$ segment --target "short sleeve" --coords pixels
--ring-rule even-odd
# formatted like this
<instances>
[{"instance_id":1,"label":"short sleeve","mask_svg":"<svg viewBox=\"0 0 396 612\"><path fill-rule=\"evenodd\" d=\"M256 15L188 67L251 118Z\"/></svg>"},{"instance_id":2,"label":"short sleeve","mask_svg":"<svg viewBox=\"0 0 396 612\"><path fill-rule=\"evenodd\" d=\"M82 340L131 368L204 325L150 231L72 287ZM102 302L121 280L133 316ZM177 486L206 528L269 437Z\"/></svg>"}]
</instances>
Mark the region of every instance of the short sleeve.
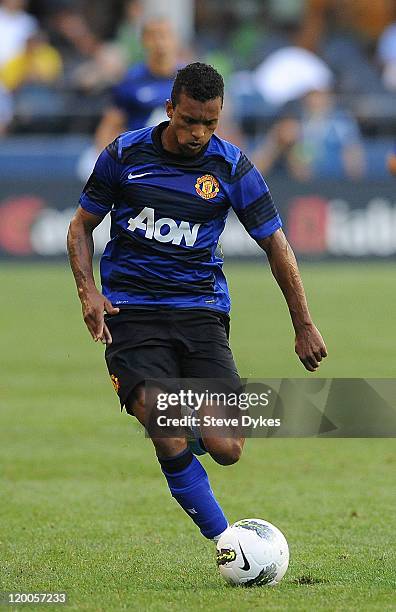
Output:
<instances>
[{"instance_id":1,"label":"short sleeve","mask_svg":"<svg viewBox=\"0 0 396 612\"><path fill-rule=\"evenodd\" d=\"M100 217L104 217L111 209L117 198L119 183L120 171L121 167L116 158L117 154L117 141L113 141L99 156L93 171L84 188L80 198L79 203L84 210Z\"/></svg>"},{"instance_id":2,"label":"short sleeve","mask_svg":"<svg viewBox=\"0 0 396 612\"><path fill-rule=\"evenodd\" d=\"M271 235L278 229L282 227L282 221L272 199L270 191L262 176L258 170L243 153L241 153L230 188L229 195L231 205L241 222L251 237L257 240L265 238Z\"/></svg>"}]
</instances>

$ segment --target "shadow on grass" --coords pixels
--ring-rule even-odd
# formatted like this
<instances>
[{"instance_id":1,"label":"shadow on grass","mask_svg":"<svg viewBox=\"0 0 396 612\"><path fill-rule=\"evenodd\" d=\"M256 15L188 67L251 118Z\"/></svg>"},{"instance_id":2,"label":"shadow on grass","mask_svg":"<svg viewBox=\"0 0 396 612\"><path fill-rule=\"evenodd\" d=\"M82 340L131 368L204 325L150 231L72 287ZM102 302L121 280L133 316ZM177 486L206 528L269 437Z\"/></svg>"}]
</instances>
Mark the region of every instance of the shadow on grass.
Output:
<instances>
[{"instance_id":1,"label":"shadow on grass","mask_svg":"<svg viewBox=\"0 0 396 612\"><path fill-rule=\"evenodd\" d=\"M292 581L293 584L302 585L312 585L319 584L328 583L329 581L325 579L315 577L310 574L300 576Z\"/></svg>"}]
</instances>

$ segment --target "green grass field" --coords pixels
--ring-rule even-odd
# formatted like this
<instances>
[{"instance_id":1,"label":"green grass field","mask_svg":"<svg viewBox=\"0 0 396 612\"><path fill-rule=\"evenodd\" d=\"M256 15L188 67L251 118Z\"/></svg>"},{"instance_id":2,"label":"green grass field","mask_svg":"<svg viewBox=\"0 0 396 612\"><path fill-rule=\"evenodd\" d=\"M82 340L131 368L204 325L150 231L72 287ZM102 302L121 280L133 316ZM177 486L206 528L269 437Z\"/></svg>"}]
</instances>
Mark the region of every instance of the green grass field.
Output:
<instances>
[{"instance_id":1,"label":"green grass field","mask_svg":"<svg viewBox=\"0 0 396 612\"><path fill-rule=\"evenodd\" d=\"M289 541L291 556L289 571L278 588L234 589L222 582L215 565L213 544L204 540L171 498L150 445L135 421L120 412L102 357L102 347L93 343L83 325L71 276L66 266L2 266L0 273L3 301L1 325L0 440L1 483L0 522L0 591L68 591L70 610L231 611L247 610L330 611L396 610L395 499L396 452L393 439L265 439L248 441L243 458L236 466L223 468L204 458L214 489L231 521L250 516L264 517L280 527ZM312 313L328 344L329 356L317 377L395 377L396 320L394 316L395 290L393 266L310 265L302 268ZM284 303L267 270L256 266L242 267L229 266L228 272L233 298L232 346L242 375L266 378L308 376L294 355L291 328Z\"/></svg>"}]
</instances>

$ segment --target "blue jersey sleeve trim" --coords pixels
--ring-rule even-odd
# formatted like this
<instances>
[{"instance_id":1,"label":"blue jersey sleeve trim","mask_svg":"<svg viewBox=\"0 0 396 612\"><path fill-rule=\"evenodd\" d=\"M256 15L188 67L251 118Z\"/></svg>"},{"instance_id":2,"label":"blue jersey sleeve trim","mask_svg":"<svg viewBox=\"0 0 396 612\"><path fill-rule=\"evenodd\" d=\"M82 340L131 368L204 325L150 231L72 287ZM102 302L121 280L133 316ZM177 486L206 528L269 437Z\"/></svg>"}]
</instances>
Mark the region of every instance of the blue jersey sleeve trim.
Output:
<instances>
[{"instance_id":1,"label":"blue jersey sleeve trim","mask_svg":"<svg viewBox=\"0 0 396 612\"><path fill-rule=\"evenodd\" d=\"M254 229L249 232L250 236L256 240L263 239L271 235L276 231L282 227L282 222L280 217L277 213L276 217Z\"/></svg>"},{"instance_id":2,"label":"blue jersey sleeve trim","mask_svg":"<svg viewBox=\"0 0 396 612\"><path fill-rule=\"evenodd\" d=\"M120 170L121 167L114 158L113 154L113 150L108 148L101 152L97 160L93 171L84 188L79 201L80 205L88 212L103 217L110 211L117 197L117 190L119 182Z\"/></svg>"},{"instance_id":3,"label":"blue jersey sleeve trim","mask_svg":"<svg viewBox=\"0 0 396 612\"><path fill-rule=\"evenodd\" d=\"M257 240L265 238L273 233L282 226L281 219L272 199L271 194L267 185L261 174L248 158L242 153L239 159L234 181L229 185L228 196L232 207L240 220L251 237Z\"/></svg>"},{"instance_id":4,"label":"blue jersey sleeve trim","mask_svg":"<svg viewBox=\"0 0 396 612\"><path fill-rule=\"evenodd\" d=\"M122 157L122 153L123 149L142 142L152 143L151 134L154 127L148 127L142 128L138 130L128 131L121 134L118 138L118 160L120 161Z\"/></svg>"},{"instance_id":5,"label":"blue jersey sleeve trim","mask_svg":"<svg viewBox=\"0 0 396 612\"><path fill-rule=\"evenodd\" d=\"M206 154L209 155L217 154L224 158L231 166L231 176L234 176L238 162L240 158L241 154L241 150L235 145L226 141L215 135L214 134L211 138Z\"/></svg>"},{"instance_id":6,"label":"blue jersey sleeve trim","mask_svg":"<svg viewBox=\"0 0 396 612\"><path fill-rule=\"evenodd\" d=\"M80 205L85 211L97 216L103 218L108 214L109 210L108 206L100 204L91 200L83 193L78 201Z\"/></svg>"}]
</instances>

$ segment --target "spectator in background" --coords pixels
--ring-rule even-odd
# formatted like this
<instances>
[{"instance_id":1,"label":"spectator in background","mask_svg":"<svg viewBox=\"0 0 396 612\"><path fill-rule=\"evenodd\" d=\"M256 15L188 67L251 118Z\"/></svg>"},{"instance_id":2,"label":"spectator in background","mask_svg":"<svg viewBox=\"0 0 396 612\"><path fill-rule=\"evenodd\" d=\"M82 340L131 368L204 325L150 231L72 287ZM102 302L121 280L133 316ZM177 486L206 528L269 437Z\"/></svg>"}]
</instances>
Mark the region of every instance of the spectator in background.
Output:
<instances>
[{"instance_id":1,"label":"spectator in background","mask_svg":"<svg viewBox=\"0 0 396 612\"><path fill-rule=\"evenodd\" d=\"M286 172L295 179L303 181L319 178L340 178L344 177L355 179L362 177L365 169L364 153L357 123L349 113L335 105L333 96L328 89L311 91L301 100L301 111L282 118L271 129L263 146L254 153L253 160L263 174L279 171Z\"/></svg>"},{"instance_id":2,"label":"spectator in background","mask_svg":"<svg viewBox=\"0 0 396 612\"><path fill-rule=\"evenodd\" d=\"M387 158L387 168L389 172L393 175L396 175L396 143L393 149L389 154Z\"/></svg>"},{"instance_id":3,"label":"spectator in background","mask_svg":"<svg viewBox=\"0 0 396 612\"><path fill-rule=\"evenodd\" d=\"M123 131L136 129L155 124L167 119L165 112L165 101L169 98L174 78L177 70L178 44L176 35L171 24L167 19L160 17L155 17L145 23L142 32L142 41L146 56L146 61L135 65L130 68L121 82L113 88L113 104L105 112L95 134L95 146L83 152L78 165L78 175L85 180L90 174L99 152L103 149Z\"/></svg>"},{"instance_id":4,"label":"spectator in background","mask_svg":"<svg viewBox=\"0 0 396 612\"><path fill-rule=\"evenodd\" d=\"M125 70L125 64L121 53L117 45L111 42L101 40L87 27L87 31L85 36L77 41L77 48L85 57L74 69L71 73L72 87L87 94L99 94L115 84L122 76Z\"/></svg>"},{"instance_id":5,"label":"spectator in background","mask_svg":"<svg viewBox=\"0 0 396 612\"><path fill-rule=\"evenodd\" d=\"M306 8L304 20L306 42L310 37L312 42L316 41L315 46L306 47L316 51L326 62L336 76L337 89L344 93L358 96L373 93L381 93L385 90L382 85L377 63L373 54L375 42L383 29L392 20L392 16L394 0L306 0Z\"/></svg>"},{"instance_id":6,"label":"spectator in background","mask_svg":"<svg viewBox=\"0 0 396 612\"><path fill-rule=\"evenodd\" d=\"M58 51L47 43L45 33L37 31L27 39L24 49L17 54L0 67L0 79L5 87L10 91L14 91L27 84L35 84L50 85L55 83L60 78L63 68L62 59Z\"/></svg>"},{"instance_id":7,"label":"spectator in background","mask_svg":"<svg viewBox=\"0 0 396 612\"><path fill-rule=\"evenodd\" d=\"M62 54L65 75L64 84L70 89L84 92L86 94L95 94L104 90L118 81L126 69L121 52L115 44L102 40L91 28L82 14L75 10L66 8L55 12L51 19L50 35L52 43Z\"/></svg>"},{"instance_id":8,"label":"spectator in background","mask_svg":"<svg viewBox=\"0 0 396 612\"><path fill-rule=\"evenodd\" d=\"M78 48L82 41L90 31L82 14L71 7L64 6L59 8L53 7L48 19L48 29L50 41L60 52L64 61L66 70L68 72L73 69L83 58L81 53Z\"/></svg>"},{"instance_id":9,"label":"spectator in background","mask_svg":"<svg viewBox=\"0 0 396 612\"><path fill-rule=\"evenodd\" d=\"M341 31L346 32L350 35L354 33L361 39L369 43L375 41L383 30L385 26L391 22L394 9L394 0L307 0L308 10L311 18L315 17L315 24L319 30L326 27L327 23L330 21L334 29Z\"/></svg>"},{"instance_id":10,"label":"spectator in background","mask_svg":"<svg viewBox=\"0 0 396 612\"><path fill-rule=\"evenodd\" d=\"M113 90L113 106L107 110L99 127L96 134L97 150L101 150L123 131L137 129L141 127L158 123L165 116L164 103L170 94L172 84L177 70L178 46L177 38L171 23L164 18L153 18L144 24L142 32L142 42L146 55L146 60L130 68L123 79Z\"/></svg>"},{"instance_id":11,"label":"spectator in background","mask_svg":"<svg viewBox=\"0 0 396 612\"><path fill-rule=\"evenodd\" d=\"M5 135L12 121L14 112L13 105L12 97L8 91L0 84L0 137Z\"/></svg>"},{"instance_id":12,"label":"spectator in background","mask_svg":"<svg viewBox=\"0 0 396 612\"><path fill-rule=\"evenodd\" d=\"M382 76L383 82L387 90L392 92L396 92L396 21L385 28L378 41L377 56L382 68Z\"/></svg>"},{"instance_id":13,"label":"spectator in background","mask_svg":"<svg viewBox=\"0 0 396 612\"><path fill-rule=\"evenodd\" d=\"M124 18L118 28L115 39L115 43L119 46L127 66L144 60L144 51L142 45L141 35L142 27L143 5L141 0L126 0L124 6Z\"/></svg>"},{"instance_id":14,"label":"spectator in background","mask_svg":"<svg viewBox=\"0 0 396 612\"><path fill-rule=\"evenodd\" d=\"M24 50L26 41L37 31L38 25L36 19L25 11L26 5L26 0L2 0L0 4L0 67Z\"/></svg>"},{"instance_id":15,"label":"spectator in background","mask_svg":"<svg viewBox=\"0 0 396 612\"><path fill-rule=\"evenodd\" d=\"M290 173L289 162L289 158L292 149L299 137L299 125L298 121L294 116L290 116L286 115L275 122L266 134L263 144L255 149L251 154L251 158L253 162L264 176L271 175L278 175L283 176Z\"/></svg>"},{"instance_id":16,"label":"spectator in background","mask_svg":"<svg viewBox=\"0 0 396 612\"><path fill-rule=\"evenodd\" d=\"M313 90L321 90L331 85L333 77L329 68L323 60L313 52L294 44L275 51L268 56L255 70L254 79L256 87L266 102L276 107L281 107L286 103L299 98Z\"/></svg>"}]
</instances>

